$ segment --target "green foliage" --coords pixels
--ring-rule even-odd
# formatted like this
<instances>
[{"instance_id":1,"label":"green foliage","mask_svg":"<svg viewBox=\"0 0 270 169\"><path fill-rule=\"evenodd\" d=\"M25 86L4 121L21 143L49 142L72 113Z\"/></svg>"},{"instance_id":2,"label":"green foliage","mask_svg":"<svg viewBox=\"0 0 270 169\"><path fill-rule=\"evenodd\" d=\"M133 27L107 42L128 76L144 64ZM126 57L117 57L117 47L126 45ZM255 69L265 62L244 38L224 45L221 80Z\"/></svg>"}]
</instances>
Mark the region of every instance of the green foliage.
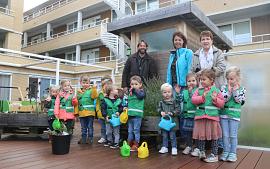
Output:
<instances>
[{"instance_id":1,"label":"green foliage","mask_svg":"<svg viewBox=\"0 0 270 169\"><path fill-rule=\"evenodd\" d=\"M68 133L67 128L65 124L61 121L60 120L61 126L59 130L57 130L49 131L48 133L52 135L59 135L57 136L66 135L67 133L69 134L71 133Z\"/></svg>"},{"instance_id":2,"label":"green foliage","mask_svg":"<svg viewBox=\"0 0 270 169\"><path fill-rule=\"evenodd\" d=\"M145 102L144 106L144 115L147 116L160 116L160 115L157 111L157 107L160 100L162 100L162 95L160 89L161 86L164 82L159 78L154 78L146 81L144 87L146 94Z\"/></svg>"}]
</instances>

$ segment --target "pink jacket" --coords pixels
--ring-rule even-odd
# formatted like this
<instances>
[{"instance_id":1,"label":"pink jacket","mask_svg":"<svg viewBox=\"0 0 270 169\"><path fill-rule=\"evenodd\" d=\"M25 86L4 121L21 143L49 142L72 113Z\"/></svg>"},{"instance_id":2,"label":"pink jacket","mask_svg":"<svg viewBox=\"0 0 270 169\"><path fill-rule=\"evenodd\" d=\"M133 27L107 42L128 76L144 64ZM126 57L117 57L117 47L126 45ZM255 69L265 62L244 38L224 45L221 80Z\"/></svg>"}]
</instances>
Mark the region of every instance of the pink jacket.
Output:
<instances>
[{"instance_id":1,"label":"pink jacket","mask_svg":"<svg viewBox=\"0 0 270 169\"><path fill-rule=\"evenodd\" d=\"M198 88L194 93L192 97L192 103L196 105L199 105L205 102L205 98L204 96L200 96L198 90ZM221 92L220 91L217 95L217 97L215 101L213 99L212 101L215 106L219 108L222 108L223 107L225 103L224 98ZM204 118L212 120L219 121L219 117L213 117L206 115L202 115L204 116L195 116L195 120L202 119L206 119ZM205 91L209 91L211 88L210 86L209 88L205 88Z\"/></svg>"},{"instance_id":2,"label":"pink jacket","mask_svg":"<svg viewBox=\"0 0 270 169\"><path fill-rule=\"evenodd\" d=\"M58 96L56 98L55 104L54 113L56 117L65 121L69 119L75 119L74 112L72 113L67 113L65 109L60 109L60 98L64 97L67 100L70 95L70 93L62 92L60 92ZM75 107L78 103L78 102L77 98L72 98L72 105Z\"/></svg>"}]
</instances>

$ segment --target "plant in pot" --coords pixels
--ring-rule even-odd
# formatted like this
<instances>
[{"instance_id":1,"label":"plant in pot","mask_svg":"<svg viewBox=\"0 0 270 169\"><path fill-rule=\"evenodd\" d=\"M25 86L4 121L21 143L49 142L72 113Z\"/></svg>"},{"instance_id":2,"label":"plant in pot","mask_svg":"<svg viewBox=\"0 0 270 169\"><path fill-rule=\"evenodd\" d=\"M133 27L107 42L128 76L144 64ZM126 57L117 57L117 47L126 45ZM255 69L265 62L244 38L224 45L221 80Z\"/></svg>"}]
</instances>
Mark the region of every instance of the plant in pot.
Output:
<instances>
[{"instance_id":1,"label":"plant in pot","mask_svg":"<svg viewBox=\"0 0 270 169\"><path fill-rule=\"evenodd\" d=\"M70 143L70 137L71 135L67 132L67 128L64 123L57 118L56 118L53 122L52 126L54 130L49 133L50 134L52 135L52 153L57 155L61 155L69 153Z\"/></svg>"}]
</instances>

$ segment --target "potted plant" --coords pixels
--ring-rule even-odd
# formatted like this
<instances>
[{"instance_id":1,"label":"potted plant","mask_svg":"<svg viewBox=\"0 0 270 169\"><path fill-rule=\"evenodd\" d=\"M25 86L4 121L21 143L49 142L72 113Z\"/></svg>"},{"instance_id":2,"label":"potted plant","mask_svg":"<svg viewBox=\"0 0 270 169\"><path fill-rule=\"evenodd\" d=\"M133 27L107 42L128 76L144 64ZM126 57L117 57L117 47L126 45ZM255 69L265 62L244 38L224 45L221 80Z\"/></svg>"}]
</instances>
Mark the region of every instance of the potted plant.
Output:
<instances>
[{"instance_id":1,"label":"potted plant","mask_svg":"<svg viewBox=\"0 0 270 169\"><path fill-rule=\"evenodd\" d=\"M70 133L67 132L67 129L64 123L57 118L56 118L53 123L52 125L54 130L49 133L50 134L52 135L52 153L57 155L61 155L69 153L70 145Z\"/></svg>"}]
</instances>

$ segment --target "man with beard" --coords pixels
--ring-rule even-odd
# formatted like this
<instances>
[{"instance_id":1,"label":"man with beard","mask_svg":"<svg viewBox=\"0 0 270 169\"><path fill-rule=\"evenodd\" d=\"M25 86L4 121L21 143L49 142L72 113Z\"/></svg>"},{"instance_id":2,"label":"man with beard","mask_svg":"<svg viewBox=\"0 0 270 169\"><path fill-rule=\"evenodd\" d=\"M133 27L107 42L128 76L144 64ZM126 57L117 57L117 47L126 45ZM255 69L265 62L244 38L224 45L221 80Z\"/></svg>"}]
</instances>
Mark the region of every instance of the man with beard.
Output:
<instances>
[{"instance_id":1,"label":"man with beard","mask_svg":"<svg viewBox=\"0 0 270 169\"><path fill-rule=\"evenodd\" d=\"M145 79L146 80L155 76L157 76L157 71L156 64L153 58L148 55L147 51L148 45L145 41L141 40L137 45L138 51L130 56L126 62L125 65L122 76L122 87L124 90L125 92L130 86L130 79L132 76L137 75L141 77L144 83Z\"/></svg>"}]
</instances>

